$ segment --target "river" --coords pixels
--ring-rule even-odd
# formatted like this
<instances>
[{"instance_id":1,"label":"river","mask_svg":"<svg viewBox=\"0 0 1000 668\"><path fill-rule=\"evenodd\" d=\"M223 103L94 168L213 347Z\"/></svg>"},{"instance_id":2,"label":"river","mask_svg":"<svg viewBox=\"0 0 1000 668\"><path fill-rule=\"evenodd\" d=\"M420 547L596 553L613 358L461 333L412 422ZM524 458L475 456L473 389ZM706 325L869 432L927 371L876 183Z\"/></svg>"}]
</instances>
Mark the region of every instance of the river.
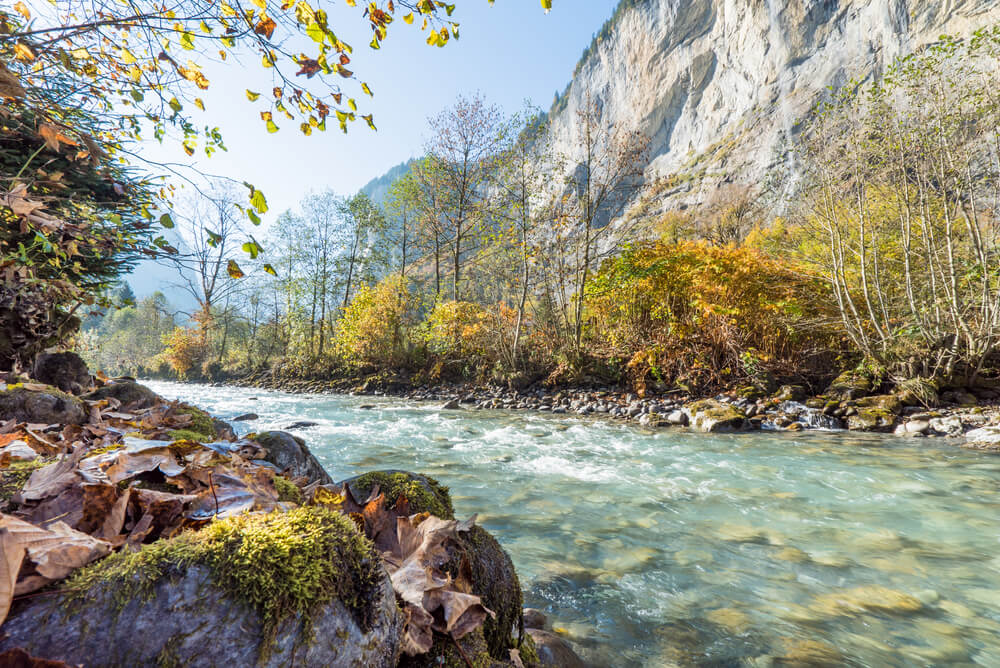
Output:
<instances>
[{"instance_id":1,"label":"river","mask_svg":"<svg viewBox=\"0 0 1000 668\"><path fill-rule=\"evenodd\" d=\"M191 402L224 419L253 411L260 420L234 424L241 433L281 428L303 419L319 425L298 432L336 480L374 469L402 469L427 473L451 488L457 516L476 515L512 555L525 589L526 605L542 609L590 662L607 666L729 665L782 666L794 658L857 666L963 665L1000 666L1000 457L960 449L941 441L828 432L703 435L680 430L652 431L621 423L576 417L481 411L447 411L402 400L299 394L149 381L162 396Z\"/></svg>"}]
</instances>

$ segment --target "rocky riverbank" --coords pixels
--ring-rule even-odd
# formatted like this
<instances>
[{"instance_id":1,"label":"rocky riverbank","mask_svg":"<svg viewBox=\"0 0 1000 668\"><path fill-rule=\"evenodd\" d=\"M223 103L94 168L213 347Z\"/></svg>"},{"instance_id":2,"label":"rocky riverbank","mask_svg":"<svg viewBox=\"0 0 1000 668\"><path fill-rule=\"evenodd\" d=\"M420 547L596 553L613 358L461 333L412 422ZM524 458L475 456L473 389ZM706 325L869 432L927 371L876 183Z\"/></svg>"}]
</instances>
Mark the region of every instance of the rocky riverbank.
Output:
<instances>
[{"instance_id":1,"label":"rocky riverbank","mask_svg":"<svg viewBox=\"0 0 1000 668\"><path fill-rule=\"evenodd\" d=\"M537 614L523 620L521 589L512 561L495 539L472 519L458 521L447 489L429 477L402 471L374 471L335 483L299 438L281 431L236 437L231 427L193 406L167 401L131 379L92 379L72 355L38 368L40 378L0 377L0 552L4 568L0 593L0 665L33 665L29 656L51 661L44 665L479 666L582 666L564 640L538 629Z\"/></svg>"},{"instance_id":2,"label":"rocky riverbank","mask_svg":"<svg viewBox=\"0 0 1000 668\"><path fill-rule=\"evenodd\" d=\"M943 437L956 445L988 451L1000 451L1000 387L985 382L975 387L941 387L928 381L913 381L893 387L875 383L860 374L849 372L840 375L821 394L813 395L802 385L783 385L769 392L751 385L709 397L695 397L677 392L642 397L615 387L551 388L537 385L519 389L469 383L414 385L405 376L383 373L364 378L331 380L280 378L262 374L245 378L230 384L305 393L346 393L358 396L390 396L416 401L439 403L444 410L529 410L555 414L600 417L631 422L650 429L689 428L708 433L761 430L794 431L818 429L889 433L908 438Z\"/></svg>"}]
</instances>

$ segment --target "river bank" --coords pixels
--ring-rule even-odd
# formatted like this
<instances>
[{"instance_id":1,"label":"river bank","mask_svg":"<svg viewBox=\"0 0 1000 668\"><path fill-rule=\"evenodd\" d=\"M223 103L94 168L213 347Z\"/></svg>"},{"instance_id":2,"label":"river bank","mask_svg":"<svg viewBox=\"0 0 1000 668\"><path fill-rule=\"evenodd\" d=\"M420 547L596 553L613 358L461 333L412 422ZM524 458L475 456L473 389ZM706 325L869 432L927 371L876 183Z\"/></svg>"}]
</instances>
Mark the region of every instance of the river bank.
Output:
<instances>
[{"instance_id":1,"label":"river bank","mask_svg":"<svg viewBox=\"0 0 1000 668\"><path fill-rule=\"evenodd\" d=\"M430 477L401 471L357 470L337 484L300 438L274 430L237 436L233 427L191 403L168 399L129 379L92 379L78 357L55 356L42 378L3 376L0 388L0 545L9 582L0 588L0 664L34 657L87 665L226 665L423 666L427 665L556 666L580 666L566 642L542 629L544 614L522 620L522 591L510 557L476 520L457 521L448 489Z\"/></svg>"},{"instance_id":2,"label":"river bank","mask_svg":"<svg viewBox=\"0 0 1000 668\"><path fill-rule=\"evenodd\" d=\"M945 438L950 444L991 452L1000 450L1000 396L994 386L934 391L906 389L883 393L850 373L841 374L822 394L811 396L805 386L783 385L769 394L752 386L706 397L690 396L680 391L640 397L632 392L609 386L551 388L538 385L520 389L471 383L412 384L405 376L382 373L359 378L329 380L284 378L261 374L212 385L274 389L295 393L314 394L344 393L353 396L396 397L414 401L438 403L446 409L532 411L557 415L591 416L636 423L650 429L689 427L702 432L836 430L885 433L911 438Z\"/></svg>"}]
</instances>

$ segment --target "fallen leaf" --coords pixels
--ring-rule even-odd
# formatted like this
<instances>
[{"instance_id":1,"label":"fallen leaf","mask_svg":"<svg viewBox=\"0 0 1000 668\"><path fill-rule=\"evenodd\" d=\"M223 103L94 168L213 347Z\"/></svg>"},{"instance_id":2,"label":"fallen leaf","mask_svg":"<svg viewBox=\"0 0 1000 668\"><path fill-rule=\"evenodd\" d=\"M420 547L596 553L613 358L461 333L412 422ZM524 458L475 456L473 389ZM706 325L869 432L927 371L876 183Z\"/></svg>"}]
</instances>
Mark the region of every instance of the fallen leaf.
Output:
<instances>
[{"instance_id":1,"label":"fallen leaf","mask_svg":"<svg viewBox=\"0 0 1000 668\"><path fill-rule=\"evenodd\" d=\"M15 534L4 528L0 528L0 625L5 620L11 605L18 576L26 552L23 541Z\"/></svg>"},{"instance_id":2,"label":"fallen leaf","mask_svg":"<svg viewBox=\"0 0 1000 668\"><path fill-rule=\"evenodd\" d=\"M78 464L84 453L82 448L78 448L69 455L52 464L37 470L33 473L14 500L19 503L39 500L57 495L61 492L77 483L80 479L76 469Z\"/></svg>"}]
</instances>

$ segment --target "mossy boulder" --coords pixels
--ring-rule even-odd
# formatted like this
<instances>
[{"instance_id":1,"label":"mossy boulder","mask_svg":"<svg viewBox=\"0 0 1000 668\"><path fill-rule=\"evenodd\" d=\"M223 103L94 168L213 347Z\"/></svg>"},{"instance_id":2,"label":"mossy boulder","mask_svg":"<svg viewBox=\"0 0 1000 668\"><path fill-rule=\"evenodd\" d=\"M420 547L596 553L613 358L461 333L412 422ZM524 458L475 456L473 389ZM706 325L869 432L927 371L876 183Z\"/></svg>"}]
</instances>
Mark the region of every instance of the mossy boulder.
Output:
<instances>
[{"instance_id":1,"label":"mossy boulder","mask_svg":"<svg viewBox=\"0 0 1000 668\"><path fill-rule=\"evenodd\" d=\"M49 595L16 603L4 626L5 636L0 642L0 650L22 646L33 654L77 665L244 666L308 666L395 667L403 621L390 582L372 545L344 516L318 508L302 508L284 513L242 516L214 522L204 529L147 545L137 552L119 552L80 571Z\"/></svg>"},{"instance_id":2,"label":"mossy boulder","mask_svg":"<svg viewBox=\"0 0 1000 668\"><path fill-rule=\"evenodd\" d=\"M713 399L707 399L684 405L684 411L689 416L691 426L700 431L707 433L730 432L736 431L746 428L746 415L740 410L735 407Z\"/></svg>"},{"instance_id":3,"label":"mossy boulder","mask_svg":"<svg viewBox=\"0 0 1000 668\"><path fill-rule=\"evenodd\" d=\"M873 390L872 382L870 378L856 371L846 371L838 376L830 385L825 394L832 399L843 401L856 399L870 394Z\"/></svg>"},{"instance_id":4,"label":"mossy boulder","mask_svg":"<svg viewBox=\"0 0 1000 668\"><path fill-rule=\"evenodd\" d=\"M51 387L39 390L13 386L0 392L0 421L13 419L18 422L49 424L84 424L88 419L88 413L84 404L79 398Z\"/></svg>"},{"instance_id":5,"label":"mossy boulder","mask_svg":"<svg viewBox=\"0 0 1000 668\"><path fill-rule=\"evenodd\" d=\"M864 408L878 408L896 415L900 414L904 405L897 395L877 395L875 396L865 397L856 401L855 404L859 409Z\"/></svg>"},{"instance_id":6,"label":"mossy boulder","mask_svg":"<svg viewBox=\"0 0 1000 668\"><path fill-rule=\"evenodd\" d=\"M53 386L63 391L78 395L89 389L92 384L92 377L86 364L80 356L73 352L60 352L58 353L41 353L36 358L33 366L32 377L39 382Z\"/></svg>"},{"instance_id":7,"label":"mossy boulder","mask_svg":"<svg viewBox=\"0 0 1000 668\"><path fill-rule=\"evenodd\" d=\"M808 397L808 391L804 386L798 385L782 385L775 394L774 397L780 401L785 401L802 402Z\"/></svg>"},{"instance_id":8,"label":"mossy boulder","mask_svg":"<svg viewBox=\"0 0 1000 668\"><path fill-rule=\"evenodd\" d=\"M378 486L381 493L385 495L385 504L391 508L402 494L407 499L412 513L427 512L443 519L454 519L454 512L448 488L429 476L396 470L369 472L338 483L348 485L354 498L360 502L368 498L373 489Z\"/></svg>"},{"instance_id":9,"label":"mossy boulder","mask_svg":"<svg viewBox=\"0 0 1000 668\"><path fill-rule=\"evenodd\" d=\"M124 408L145 409L166 401L150 389L130 379L118 379L83 396L83 398L92 401L113 398L119 401Z\"/></svg>"},{"instance_id":10,"label":"mossy boulder","mask_svg":"<svg viewBox=\"0 0 1000 668\"><path fill-rule=\"evenodd\" d=\"M896 424L897 419L897 415L893 412L880 407L859 407L856 414L852 415L847 418L847 425L849 430L860 431L869 431L884 432L891 431Z\"/></svg>"},{"instance_id":11,"label":"mossy boulder","mask_svg":"<svg viewBox=\"0 0 1000 668\"><path fill-rule=\"evenodd\" d=\"M252 439L265 448L269 452L264 459L272 464L292 478L305 477L311 482L318 482L322 484L333 484L332 479L306 445L304 440L287 432L277 431L270 431L253 435Z\"/></svg>"}]
</instances>

